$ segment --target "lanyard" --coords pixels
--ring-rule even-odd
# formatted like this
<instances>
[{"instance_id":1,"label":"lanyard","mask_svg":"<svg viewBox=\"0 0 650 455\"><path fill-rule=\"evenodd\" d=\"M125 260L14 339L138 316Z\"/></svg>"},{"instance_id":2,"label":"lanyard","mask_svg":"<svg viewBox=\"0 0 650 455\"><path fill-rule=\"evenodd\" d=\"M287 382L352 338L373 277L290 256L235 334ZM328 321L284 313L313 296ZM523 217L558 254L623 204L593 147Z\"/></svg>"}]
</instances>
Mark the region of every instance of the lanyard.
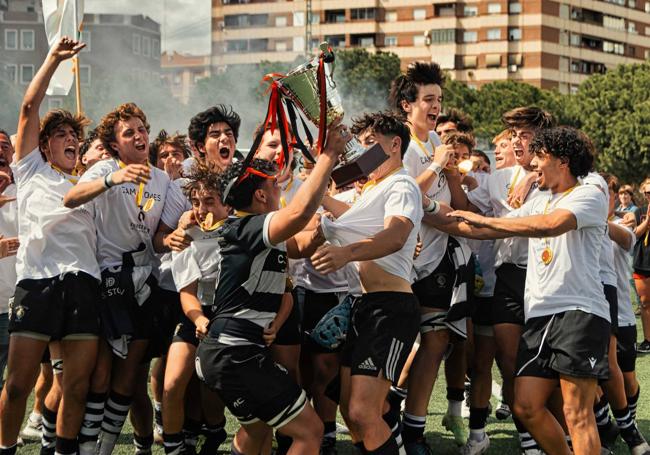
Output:
<instances>
[{"instance_id":1,"label":"lanyard","mask_svg":"<svg viewBox=\"0 0 650 455\"><path fill-rule=\"evenodd\" d=\"M412 134L410 138L416 142L416 143L420 148L428 159L431 160L431 155L427 149L426 150L425 144L428 144L430 140L428 137L427 140L424 144L423 142L419 140L416 135Z\"/></svg>"},{"instance_id":2,"label":"lanyard","mask_svg":"<svg viewBox=\"0 0 650 455\"><path fill-rule=\"evenodd\" d=\"M556 200L554 206L552 207L556 207L562 199L571 193L576 187L580 185L580 183L576 183L574 186L562 193L562 195ZM547 213L552 201L552 197L549 197L548 201L546 203L543 213L545 216Z\"/></svg>"},{"instance_id":3,"label":"lanyard","mask_svg":"<svg viewBox=\"0 0 650 455\"><path fill-rule=\"evenodd\" d=\"M521 171L522 167L518 167L518 168L511 182L510 183L510 187L509 187L507 196L510 197L512 194L514 190L515 186L518 182L518 178Z\"/></svg>"},{"instance_id":4,"label":"lanyard","mask_svg":"<svg viewBox=\"0 0 650 455\"><path fill-rule=\"evenodd\" d=\"M78 182L79 178L70 178L70 174L65 173L62 169L55 165L50 163L51 168L58 173L63 176L63 177L74 185ZM74 177L77 175L76 174L74 170L72 176Z\"/></svg>"},{"instance_id":5,"label":"lanyard","mask_svg":"<svg viewBox=\"0 0 650 455\"><path fill-rule=\"evenodd\" d=\"M145 183L140 183L135 197L136 206L144 212L148 212L154 205L155 201L153 197L149 198L142 207L142 200L144 195ZM124 162L118 159L117 162L120 168L123 169L127 166Z\"/></svg>"},{"instance_id":6,"label":"lanyard","mask_svg":"<svg viewBox=\"0 0 650 455\"><path fill-rule=\"evenodd\" d=\"M234 213L235 216L239 218L243 218L243 217L255 215L256 214L248 212L237 210L235 210Z\"/></svg>"},{"instance_id":7,"label":"lanyard","mask_svg":"<svg viewBox=\"0 0 650 455\"><path fill-rule=\"evenodd\" d=\"M368 190L376 186L384 180L394 174L401 170L404 166L399 166L399 167L395 169L388 174L377 180L373 179L374 180L370 180L362 187L361 194L362 194L367 190Z\"/></svg>"},{"instance_id":8,"label":"lanyard","mask_svg":"<svg viewBox=\"0 0 650 455\"><path fill-rule=\"evenodd\" d=\"M288 194L292 187L294 182L294 176L295 175L291 174L289 182L286 187L282 192L283 194L280 199L280 207L283 208L287 206L287 202L285 196L287 194Z\"/></svg>"},{"instance_id":9,"label":"lanyard","mask_svg":"<svg viewBox=\"0 0 650 455\"><path fill-rule=\"evenodd\" d=\"M216 230L224 224L226 220L224 219L220 220L213 224L213 215L210 211L206 216L203 222L199 225L200 229L204 232L210 232Z\"/></svg>"}]
</instances>

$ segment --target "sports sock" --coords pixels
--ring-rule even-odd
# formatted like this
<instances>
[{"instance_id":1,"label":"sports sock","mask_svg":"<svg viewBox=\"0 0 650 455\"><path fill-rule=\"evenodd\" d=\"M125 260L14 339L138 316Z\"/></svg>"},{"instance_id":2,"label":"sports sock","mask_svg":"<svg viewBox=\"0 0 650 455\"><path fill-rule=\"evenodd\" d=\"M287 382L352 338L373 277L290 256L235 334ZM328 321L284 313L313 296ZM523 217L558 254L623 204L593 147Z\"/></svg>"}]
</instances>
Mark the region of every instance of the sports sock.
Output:
<instances>
[{"instance_id":1,"label":"sports sock","mask_svg":"<svg viewBox=\"0 0 650 455\"><path fill-rule=\"evenodd\" d=\"M121 432L130 408L132 398L124 396L114 391L111 391L105 407L104 418L101 425L101 430L99 440L98 455L110 455L113 451L118 437Z\"/></svg>"},{"instance_id":2,"label":"sports sock","mask_svg":"<svg viewBox=\"0 0 650 455\"><path fill-rule=\"evenodd\" d=\"M0 446L0 455L15 455L16 453L17 448L17 444L13 444L13 445L8 447L2 446Z\"/></svg>"},{"instance_id":3,"label":"sports sock","mask_svg":"<svg viewBox=\"0 0 650 455\"><path fill-rule=\"evenodd\" d=\"M403 423L402 436L405 443L409 443L414 442L423 437L426 420L426 416L418 416L410 414L405 412L403 418Z\"/></svg>"},{"instance_id":4,"label":"sports sock","mask_svg":"<svg viewBox=\"0 0 650 455\"><path fill-rule=\"evenodd\" d=\"M485 437L485 428L488 415L488 407L482 408L471 407L470 410L469 424L470 432L470 439L478 441L482 441Z\"/></svg>"},{"instance_id":5,"label":"sports sock","mask_svg":"<svg viewBox=\"0 0 650 455\"><path fill-rule=\"evenodd\" d=\"M184 451L185 446L184 441L184 437L182 432L174 433L173 434L163 433L163 442L165 453L167 455L180 455L182 451Z\"/></svg>"},{"instance_id":6,"label":"sports sock","mask_svg":"<svg viewBox=\"0 0 650 455\"><path fill-rule=\"evenodd\" d=\"M184 421L182 432L185 447L195 449L197 445L199 435L201 431L201 422L194 420L190 418L186 417Z\"/></svg>"},{"instance_id":7,"label":"sports sock","mask_svg":"<svg viewBox=\"0 0 650 455\"><path fill-rule=\"evenodd\" d=\"M629 409L633 419L636 419L637 406L640 394L640 386L639 384L636 394L627 398L628 406Z\"/></svg>"},{"instance_id":8,"label":"sports sock","mask_svg":"<svg viewBox=\"0 0 650 455\"><path fill-rule=\"evenodd\" d=\"M594 405L594 412L596 420L597 425L600 431L608 429L612 425L611 420L609 412L610 410L609 404L607 399L604 394L599 401Z\"/></svg>"},{"instance_id":9,"label":"sports sock","mask_svg":"<svg viewBox=\"0 0 650 455\"><path fill-rule=\"evenodd\" d=\"M78 438L80 455L95 455L97 439L100 431L103 418L106 394L102 393L96 393L90 392L87 396L83 421L80 430Z\"/></svg>"},{"instance_id":10,"label":"sports sock","mask_svg":"<svg viewBox=\"0 0 650 455\"><path fill-rule=\"evenodd\" d=\"M56 446L55 455L74 455L77 453L78 445L77 439L70 439L58 437L56 439Z\"/></svg>"},{"instance_id":11,"label":"sports sock","mask_svg":"<svg viewBox=\"0 0 650 455\"><path fill-rule=\"evenodd\" d=\"M44 404L43 408L42 421L41 454L52 454L55 452L56 442L56 426L57 412L49 409Z\"/></svg>"},{"instance_id":12,"label":"sports sock","mask_svg":"<svg viewBox=\"0 0 650 455\"><path fill-rule=\"evenodd\" d=\"M519 419L513 417L513 421L516 427L520 441L520 446L522 450L539 449L539 446L535 440L526 429Z\"/></svg>"},{"instance_id":13,"label":"sports sock","mask_svg":"<svg viewBox=\"0 0 650 455\"><path fill-rule=\"evenodd\" d=\"M323 437L326 438L336 438L336 422L334 421L326 421L328 422L324 422L324 432Z\"/></svg>"},{"instance_id":14,"label":"sports sock","mask_svg":"<svg viewBox=\"0 0 650 455\"><path fill-rule=\"evenodd\" d=\"M135 455L151 455L152 451L152 448L154 441L153 433L146 436L140 436L134 433L134 445L136 449L135 451Z\"/></svg>"},{"instance_id":15,"label":"sports sock","mask_svg":"<svg viewBox=\"0 0 650 455\"><path fill-rule=\"evenodd\" d=\"M398 453L399 449L395 440L393 437L389 437L387 441L379 447L371 451L366 449L365 452L369 455L394 455Z\"/></svg>"},{"instance_id":16,"label":"sports sock","mask_svg":"<svg viewBox=\"0 0 650 455\"><path fill-rule=\"evenodd\" d=\"M462 405L465 398L465 392L464 388L459 388L447 387L447 395L448 405L447 414L454 416L462 416Z\"/></svg>"}]
</instances>

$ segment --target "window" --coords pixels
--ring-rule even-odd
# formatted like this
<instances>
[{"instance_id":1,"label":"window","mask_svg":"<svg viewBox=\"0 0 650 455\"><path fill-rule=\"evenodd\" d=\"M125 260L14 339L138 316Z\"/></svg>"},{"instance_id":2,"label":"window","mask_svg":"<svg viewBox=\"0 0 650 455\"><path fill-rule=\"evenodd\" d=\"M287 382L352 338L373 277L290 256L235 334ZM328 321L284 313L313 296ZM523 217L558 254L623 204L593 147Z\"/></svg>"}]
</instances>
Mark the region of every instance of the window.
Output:
<instances>
[{"instance_id":1,"label":"window","mask_svg":"<svg viewBox=\"0 0 650 455\"><path fill-rule=\"evenodd\" d=\"M89 52L91 51L92 41L92 36L90 31L86 30L85 30L81 32L81 34L80 38L82 42L86 44L86 47L81 51L84 52Z\"/></svg>"},{"instance_id":2,"label":"window","mask_svg":"<svg viewBox=\"0 0 650 455\"><path fill-rule=\"evenodd\" d=\"M425 20L427 16L427 14L426 9L422 8L417 8L413 10L413 19L416 20Z\"/></svg>"},{"instance_id":3,"label":"window","mask_svg":"<svg viewBox=\"0 0 650 455\"><path fill-rule=\"evenodd\" d=\"M146 36L142 36L142 55L145 57L150 57L151 55L151 41L150 37Z\"/></svg>"},{"instance_id":4,"label":"window","mask_svg":"<svg viewBox=\"0 0 650 455\"><path fill-rule=\"evenodd\" d=\"M500 40L501 38L501 29L499 28L491 28L493 29L488 29L487 34L487 40Z\"/></svg>"},{"instance_id":5,"label":"window","mask_svg":"<svg viewBox=\"0 0 650 455\"><path fill-rule=\"evenodd\" d=\"M333 47L345 47L346 43L345 39L345 35L330 35L325 37L325 41L327 41Z\"/></svg>"},{"instance_id":6,"label":"window","mask_svg":"<svg viewBox=\"0 0 650 455\"><path fill-rule=\"evenodd\" d=\"M436 30L431 30L430 35L432 44L455 43L456 41L456 29L438 29Z\"/></svg>"},{"instance_id":7,"label":"window","mask_svg":"<svg viewBox=\"0 0 650 455\"><path fill-rule=\"evenodd\" d=\"M501 12L501 4L499 3L488 3L488 14L500 14Z\"/></svg>"},{"instance_id":8,"label":"window","mask_svg":"<svg viewBox=\"0 0 650 455\"><path fill-rule=\"evenodd\" d=\"M15 83L17 82L17 65L15 64L6 64L5 67L5 72L6 80Z\"/></svg>"},{"instance_id":9,"label":"window","mask_svg":"<svg viewBox=\"0 0 650 455\"><path fill-rule=\"evenodd\" d=\"M389 46L393 47L396 46L397 46L397 37L395 36L386 36L384 39L384 45L388 47Z\"/></svg>"},{"instance_id":10,"label":"window","mask_svg":"<svg viewBox=\"0 0 650 455\"><path fill-rule=\"evenodd\" d=\"M132 49L134 54L139 55L141 52L141 41L142 43L141 36L138 34L133 34L132 39Z\"/></svg>"},{"instance_id":11,"label":"window","mask_svg":"<svg viewBox=\"0 0 650 455\"><path fill-rule=\"evenodd\" d=\"M293 25L296 26L304 26L305 24L305 13L301 11L299 11L293 13Z\"/></svg>"},{"instance_id":12,"label":"window","mask_svg":"<svg viewBox=\"0 0 650 455\"><path fill-rule=\"evenodd\" d=\"M561 45L568 46L569 44L569 32L566 30L560 30L559 35L559 44Z\"/></svg>"},{"instance_id":13,"label":"window","mask_svg":"<svg viewBox=\"0 0 650 455\"><path fill-rule=\"evenodd\" d=\"M5 32L5 46L4 46L6 50L17 50L18 48L18 31L14 29L6 29Z\"/></svg>"},{"instance_id":14,"label":"window","mask_svg":"<svg viewBox=\"0 0 650 455\"><path fill-rule=\"evenodd\" d=\"M318 25L320 22L320 14L318 13L314 14L313 12L311 13L310 14L310 20L311 24L316 25Z\"/></svg>"},{"instance_id":15,"label":"window","mask_svg":"<svg viewBox=\"0 0 650 455\"><path fill-rule=\"evenodd\" d=\"M650 2L645 2L645 11L646 13L650 13Z\"/></svg>"},{"instance_id":16,"label":"window","mask_svg":"<svg viewBox=\"0 0 650 455\"><path fill-rule=\"evenodd\" d=\"M345 10L328 10L325 14L325 22L328 23L344 23L345 21Z\"/></svg>"},{"instance_id":17,"label":"window","mask_svg":"<svg viewBox=\"0 0 650 455\"><path fill-rule=\"evenodd\" d=\"M374 37L364 37L359 39L359 45L363 47L373 47L374 45Z\"/></svg>"},{"instance_id":18,"label":"window","mask_svg":"<svg viewBox=\"0 0 650 455\"><path fill-rule=\"evenodd\" d=\"M559 71L564 72L568 72L569 70L569 59L566 57L560 57L559 62Z\"/></svg>"},{"instance_id":19,"label":"window","mask_svg":"<svg viewBox=\"0 0 650 455\"><path fill-rule=\"evenodd\" d=\"M603 41L603 52L616 54L621 55L625 55L625 45L621 43L612 42L608 41Z\"/></svg>"},{"instance_id":20,"label":"window","mask_svg":"<svg viewBox=\"0 0 650 455\"><path fill-rule=\"evenodd\" d=\"M81 64L79 68L80 72L80 83L85 86L89 86L91 83L91 69L90 65L85 65Z\"/></svg>"},{"instance_id":21,"label":"window","mask_svg":"<svg viewBox=\"0 0 650 455\"><path fill-rule=\"evenodd\" d=\"M246 40L230 40L226 41L227 51L231 51L235 52L244 51L242 52L248 51L248 41Z\"/></svg>"},{"instance_id":22,"label":"window","mask_svg":"<svg viewBox=\"0 0 650 455\"><path fill-rule=\"evenodd\" d=\"M650 49L646 49L644 52L645 59L648 60L650 59Z\"/></svg>"},{"instance_id":23,"label":"window","mask_svg":"<svg viewBox=\"0 0 650 455\"><path fill-rule=\"evenodd\" d=\"M279 42L276 42L275 46L275 50L279 52L283 52L287 50L287 43L283 41Z\"/></svg>"},{"instance_id":24,"label":"window","mask_svg":"<svg viewBox=\"0 0 650 455\"><path fill-rule=\"evenodd\" d=\"M523 55L521 54L509 54L508 57L508 63L509 65L513 65L522 66L523 62Z\"/></svg>"},{"instance_id":25,"label":"window","mask_svg":"<svg viewBox=\"0 0 650 455\"><path fill-rule=\"evenodd\" d=\"M20 45L21 50L34 50L35 46L34 37L34 31L26 29L21 31L21 47Z\"/></svg>"},{"instance_id":26,"label":"window","mask_svg":"<svg viewBox=\"0 0 650 455\"><path fill-rule=\"evenodd\" d=\"M645 27L645 34L646 36L650 36L650 27Z\"/></svg>"},{"instance_id":27,"label":"window","mask_svg":"<svg viewBox=\"0 0 650 455\"><path fill-rule=\"evenodd\" d=\"M569 5L565 4L560 4L559 15L561 19L569 19L570 15L569 10Z\"/></svg>"},{"instance_id":28,"label":"window","mask_svg":"<svg viewBox=\"0 0 650 455\"><path fill-rule=\"evenodd\" d=\"M385 21L388 22L396 22L398 18L397 13L396 11L387 11L385 14Z\"/></svg>"},{"instance_id":29,"label":"window","mask_svg":"<svg viewBox=\"0 0 650 455\"><path fill-rule=\"evenodd\" d=\"M621 18L615 16L603 15L603 26L610 29L622 31L626 31L625 23L625 19Z\"/></svg>"},{"instance_id":30,"label":"window","mask_svg":"<svg viewBox=\"0 0 650 455\"><path fill-rule=\"evenodd\" d=\"M425 44L425 36L421 34L417 35L416 34L413 38L413 45L416 46L424 46Z\"/></svg>"},{"instance_id":31,"label":"window","mask_svg":"<svg viewBox=\"0 0 650 455\"><path fill-rule=\"evenodd\" d=\"M580 35L575 33L571 33L570 36L570 44L571 46L580 47L582 43L581 37Z\"/></svg>"},{"instance_id":32,"label":"window","mask_svg":"<svg viewBox=\"0 0 650 455\"><path fill-rule=\"evenodd\" d=\"M522 33L520 28L510 28L508 32L508 37L509 41L517 41L521 40L522 36Z\"/></svg>"},{"instance_id":33,"label":"window","mask_svg":"<svg viewBox=\"0 0 650 455\"><path fill-rule=\"evenodd\" d=\"M466 17L470 17L477 16L478 14L478 7L476 6L470 6L466 5L465 7L464 5L464 16Z\"/></svg>"},{"instance_id":34,"label":"window","mask_svg":"<svg viewBox=\"0 0 650 455\"><path fill-rule=\"evenodd\" d=\"M464 31L463 34L463 41L464 43L468 43L477 42L477 32L475 31Z\"/></svg>"},{"instance_id":35,"label":"window","mask_svg":"<svg viewBox=\"0 0 650 455\"><path fill-rule=\"evenodd\" d=\"M476 68L477 66L477 60L478 60L477 56L463 56L463 68L467 69Z\"/></svg>"},{"instance_id":36,"label":"window","mask_svg":"<svg viewBox=\"0 0 650 455\"><path fill-rule=\"evenodd\" d=\"M499 54L487 54L486 57L486 67L491 68L496 67L500 67L501 65L501 55Z\"/></svg>"},{"instance_id":37,"label":"window","mask_svg":"<svg viewBox=\"0 0 650 455\"><path fill-rule=\"evenodd\" d=\"M375 19L375 8L356 8L351 10L351 20L371 20Z\"/></svg>"},{"instance_id":38,"label":"window","mask_svg":"<svg viewBox=\"0 0 650 455\"><path fill-rule=\"evenodd\" d=\"M305 49L305 41L304 37L300 36L301 37L293 37L293 46L292 48L294 52L299 51L304 51Z\"/></svg>"},{"instance_id":39,"label":"window","mask_svg":"<svg viewBox=\"0 0 650 455\"><path fill-rule=\"evenodd\" d=\"M512 14L518 14L522 13L522 6L520 2L510 2L509 5L509 13Z\"/></svg>"},{"instance_id":40,"label":"window","mask_svg":"<svg viewBox=\"0 0 650 455\"><path fill-rule=\"evenodd\" d=\"M631 21L628 21L628 33L637 34L636 25L636 23Z\"/></svg>"},{"instance_id":41,"label":"window","mask_svg":"<svg viewBox=\"0 0 650 455\"><path fill-rule=\"evenodd\" d=\"M21 64L20 69L20 80L21 84L26 85L30 83L33 78L34 74L34 65L28 64Z\"/></svg>"},{"instance_id":42,"label":"window","mask_svg":"<svg viewBox=\"0 0 650 455\"><path fill-rule=\"evenodd\" d=\"M158 39L152 39L151 43L151 51L152 57L157 59L160 58L160 43Z\"/></svg>"},{"instance_id":43,"label":"window","mask_svg":"<svg viewBox=\"0 0 650 455\"><path fill-rule=\"evenodd\" d=\"M285 27L287 24L287 17L285 16L277 16L275 19L275 26L278 27Z\"/></svg>"}]
</instances>

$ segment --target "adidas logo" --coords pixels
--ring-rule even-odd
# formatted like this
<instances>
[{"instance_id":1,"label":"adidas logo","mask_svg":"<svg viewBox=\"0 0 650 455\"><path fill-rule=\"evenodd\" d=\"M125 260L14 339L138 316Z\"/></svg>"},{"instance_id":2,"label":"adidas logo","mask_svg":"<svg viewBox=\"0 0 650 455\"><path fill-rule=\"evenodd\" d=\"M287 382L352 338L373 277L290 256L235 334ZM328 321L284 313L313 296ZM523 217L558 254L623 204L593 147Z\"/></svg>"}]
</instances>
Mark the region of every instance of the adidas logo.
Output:
<instances>
[{"instance_id":1,"label":"adidas logo","mask_svg":"<svg viewBox=\"0 0 650 455\"><path fill-rule=\"evenodd\" d=\"M364 361L360 364L358 366L359 369L375 371L377 370L377 368L374 364L371 358L369 357Z\"/></svg>"},{"instance_id":2,"label":"adidas logo","mask_svg":"<svg viewBox=\"0 0 650 455\"><path fill-rule=\"evenodd\" d=\"M597 359L593 357L589 357L588 360L590 364L592 369L594 368L596 363Z\"/></svg>"}]
</instances>

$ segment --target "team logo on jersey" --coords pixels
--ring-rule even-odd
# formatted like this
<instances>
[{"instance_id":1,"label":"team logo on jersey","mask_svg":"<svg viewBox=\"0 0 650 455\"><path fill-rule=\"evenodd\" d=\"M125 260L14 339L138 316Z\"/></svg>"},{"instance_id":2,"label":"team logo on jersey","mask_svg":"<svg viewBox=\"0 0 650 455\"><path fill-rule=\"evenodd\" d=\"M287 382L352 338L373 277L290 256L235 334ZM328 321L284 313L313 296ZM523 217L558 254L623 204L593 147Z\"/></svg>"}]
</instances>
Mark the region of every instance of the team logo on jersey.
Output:
<instances>
[{"instance_id":1,"label":"team logo on jersey","mask_svg":"<svg viewBox=\"0 0 650 455\"><path fill-rule=\"evenodd\" d=\"M440 287L445 287L447 283L447 278L446 274L440 273L434 276L435 283Z\"/></svg>"},{"instance_id":2,"label":"team logo on jersey","mask_svg":"<svg viewBox=\"0 0 650 455\"><path fill-rule=\"evenodd\" d=\"M594 357L589 357L588 360L591 366L592 370L594 369L597 359Z\"/></svg>"},{"instance_id":3,"label":"team logo on jersey","mask_svg":"<svg viewBox=\"0 0 650 455\"><path fill-rule=\"evenodd\" d=\"M106 287L113 287L115 284L115 278L113 277L107 277L105 284Z\"/></svg>"},{"instance_id":4,"label":"team logo on jersey","mask_svg":"<svg viewBox=\"0 0 650 455\"><path fill-rule=\"evenodd\" d=\"M20 322L23 318L24 317L27 310L27 308L21 305L19 305L15 308L14 315L14 319L16 322Z\"/></svg>"}]
</instances>

